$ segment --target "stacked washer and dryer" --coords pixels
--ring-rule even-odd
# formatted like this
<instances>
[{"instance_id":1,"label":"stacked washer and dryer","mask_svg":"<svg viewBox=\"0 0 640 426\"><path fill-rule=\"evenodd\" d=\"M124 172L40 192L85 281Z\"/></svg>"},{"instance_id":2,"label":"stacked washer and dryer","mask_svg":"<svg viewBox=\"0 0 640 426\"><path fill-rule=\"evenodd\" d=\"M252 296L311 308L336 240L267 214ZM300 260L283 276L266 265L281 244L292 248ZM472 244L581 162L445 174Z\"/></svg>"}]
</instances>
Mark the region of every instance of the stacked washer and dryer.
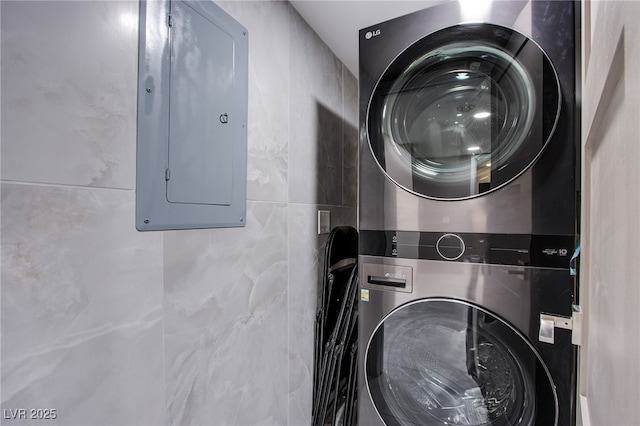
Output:
<instances>
[{"instance_id":1,"label":"stacked washer and dryer","mask_svg":"<svg viewBox=\"0 0 640 426\"><path fill-rule=\"evenodd\" d=\"M575 350L571 341L571 316L577 293L575 277L570 273L570 260L576 246L579 162L577 26L579 1L499 1L446 3L364 29L360 32L359 359L359 425L510 425L565 426L574 424L575 374Z\"/></svg>"}]
</instances>

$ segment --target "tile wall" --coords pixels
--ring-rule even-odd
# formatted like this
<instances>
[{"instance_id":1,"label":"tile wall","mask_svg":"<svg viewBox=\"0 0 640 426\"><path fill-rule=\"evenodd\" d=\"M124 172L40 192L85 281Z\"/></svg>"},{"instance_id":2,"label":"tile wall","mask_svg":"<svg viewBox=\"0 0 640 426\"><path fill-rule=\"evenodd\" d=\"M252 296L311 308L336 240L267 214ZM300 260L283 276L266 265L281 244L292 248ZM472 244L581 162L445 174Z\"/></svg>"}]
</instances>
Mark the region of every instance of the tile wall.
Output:
<instances>
[{"instance_id":1,"label":"tile wall","mask_svg":"<svg viewBox=\"0 0 640 426\"><path fill-rule=\"evenodd\" d=\"M217 3L250 30L249 121L247 226L243 228L139 233L134 227L138 2L129 1L1 1L1 97L1 392L2 424L113 425L301 425L310 424L314 318L325 237L316 235L317 209L331 210L332 226L356 223L357 81L286 1L225 1ZM32 420L30 409L56 410L54 420Z\"/></svg>"}]
</instances>

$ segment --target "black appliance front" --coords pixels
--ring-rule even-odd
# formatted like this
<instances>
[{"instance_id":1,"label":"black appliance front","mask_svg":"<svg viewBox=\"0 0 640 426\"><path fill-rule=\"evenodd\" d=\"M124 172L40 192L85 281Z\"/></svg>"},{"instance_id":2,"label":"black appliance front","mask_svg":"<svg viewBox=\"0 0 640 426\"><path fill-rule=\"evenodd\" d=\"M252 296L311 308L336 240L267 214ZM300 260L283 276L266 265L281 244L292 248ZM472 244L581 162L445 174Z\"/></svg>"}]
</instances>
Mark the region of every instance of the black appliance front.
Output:
<instances>
[{"instance_id":1,"label":"black appliance front","mask_svg":"<svg viewBox=\"0 0 640 426\"><path fill-rule=\"evenodd\" d=\"M461 7L459 2L448 3L360 30L360 229L571 235L575 233L577 161L575 3L571 1L496 2L483 11Z\"/></svg>"}]
</instances>

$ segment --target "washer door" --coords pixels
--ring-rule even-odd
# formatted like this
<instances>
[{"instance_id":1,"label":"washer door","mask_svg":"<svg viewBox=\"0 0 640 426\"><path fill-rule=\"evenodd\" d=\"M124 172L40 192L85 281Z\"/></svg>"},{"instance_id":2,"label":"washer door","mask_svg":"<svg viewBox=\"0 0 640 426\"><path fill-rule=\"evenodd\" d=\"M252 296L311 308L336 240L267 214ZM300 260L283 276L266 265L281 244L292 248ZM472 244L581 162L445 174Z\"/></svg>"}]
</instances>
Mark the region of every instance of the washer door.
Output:
<instances>
[{"instance_id":1,"label":"washer door","mask_svg":"<svg viewBox=\"0 0 640 426\"><path fill-rule=\"evenodd\" d=\"M392 62L377 84L370 101L367 117L367 125L370 147L377 161L389 178L408 191L433 199L452 200L472 198L502 187L523 173L541 155L555 128L560 111L561 94L557 75L548 57L535 42L514 30L490 24L462 24L430 34L409 47Z\"/></svg>"},{"instance_id":2,"label":"washer door","mask_svg":"<svg viewBox=\"0 0 640 426\"><path fill-rule=\"evenodd\" d=\"M556 392L548 371L537 353L524 337L505 322L482 309L468 303L450 299L423 299L403 306L390 313L376 328L368 345L365 357L365 373L366 383L376 410L386 425L505 425L557 425L558 408Z\"/></svg>"}]
</instances>

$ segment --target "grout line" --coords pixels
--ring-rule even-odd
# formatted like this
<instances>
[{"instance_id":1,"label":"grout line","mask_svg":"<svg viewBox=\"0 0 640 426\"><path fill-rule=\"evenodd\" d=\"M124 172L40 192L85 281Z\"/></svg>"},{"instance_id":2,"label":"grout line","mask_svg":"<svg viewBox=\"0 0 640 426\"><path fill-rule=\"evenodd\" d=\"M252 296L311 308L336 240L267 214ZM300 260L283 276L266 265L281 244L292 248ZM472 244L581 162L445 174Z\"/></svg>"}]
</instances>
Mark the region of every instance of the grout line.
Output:
<instances>
[{"instance_id":1,"label":"grout line","mask_svg":"<svg viewBox=\"0 0 640 426\"><path fill-rule=\"evenodd\" d=\"M290 246L291 222L290 193L291 171L291 115L292 111L291 106L291 84L292 78L287 78L287 137L286 146L287 168L285 195L287 234L287 258L286 262L287 268L287 337L286 343L287 353L286 397L286 423L288 426L291 422L291 339L290 314L291 304L290 295L291 273L291 253ZM287 51L289 73L291 73L292 38L292 34L295 25L294 20L294 10L293 6L290 2L288 5L287 24Z\"/></svg>"},{"instance_id":2,"label":"grout line","mask_svg":"<svg viewBox=\"0 0 640 426\"><path fill-rule=\"evenodd\" d=\"M165 330L166 312L166 303L165 280L165 237L166 233L162 231L161 239L162 237L162 271L161 284L162 296L161 300L162 308L162 321L161 325L162 333L162 375L163 379L162 384L163 399L162 410L163 424L167 426L168 415L167 392L167 374L166 351L166 334Z\"/></svg>"},{"instance_id":3,"label":"grout line","mask_svg":"<svg viewBox=\"0 0 640 426\"><path fill-rule=\"evenodd\" d=\"M92 189L112 191L124 191L135 192L135 188L119 188L113 187L95 186L72 184L56 183L20 181L5 179L0 180L0 184L8 184L26 186L38 186L49 187L64 188L71 189L69 188L82 189Z\"/></svg>"}]
</instances>

